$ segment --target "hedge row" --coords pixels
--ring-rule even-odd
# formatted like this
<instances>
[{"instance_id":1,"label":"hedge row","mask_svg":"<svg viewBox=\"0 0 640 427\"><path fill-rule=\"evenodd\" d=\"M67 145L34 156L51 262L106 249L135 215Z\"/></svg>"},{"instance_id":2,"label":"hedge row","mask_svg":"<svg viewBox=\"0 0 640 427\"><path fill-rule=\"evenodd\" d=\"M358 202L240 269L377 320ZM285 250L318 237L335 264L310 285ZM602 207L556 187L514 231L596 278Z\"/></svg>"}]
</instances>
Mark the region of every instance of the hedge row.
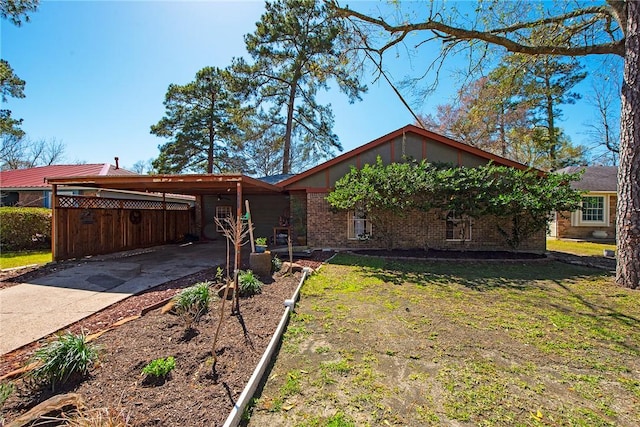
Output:
<instances>
[{"instance_id":1,"label":"hedge row","mask_svg":"<svg viewBox=\"0 0 640 427\"><path fill-rule=\"evenodd\" d=\"M3 251L15 251L41 249L50 248L51 238L52 213L50 209L42 208L0 207L0 243Z\"/></svg>"}]
</instances>

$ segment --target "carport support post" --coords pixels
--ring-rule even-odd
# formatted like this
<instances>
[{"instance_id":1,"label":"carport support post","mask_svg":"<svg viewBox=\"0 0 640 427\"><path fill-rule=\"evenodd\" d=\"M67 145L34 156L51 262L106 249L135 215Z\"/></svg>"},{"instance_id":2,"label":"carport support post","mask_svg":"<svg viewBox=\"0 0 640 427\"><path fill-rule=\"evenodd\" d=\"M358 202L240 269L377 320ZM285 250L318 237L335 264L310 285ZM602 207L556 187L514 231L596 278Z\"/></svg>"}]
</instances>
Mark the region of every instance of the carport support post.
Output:
<instances>
[{"instance_id":1,"label":"carport support post","mask_svg":"<svg viewBox=\"0 0 640 427\"><path fill-rule=\"evenodd\" d=\"M57 246L58 244L57 231L58 227L56 225L58 213L58 202L57 185L52 183L51 204L52 209L51 230L51 240L52 260L57 262L58 258L58 250Z\"/></svg>"},{"instance_id":2,"label":"carport support post","mask_svg":"<svg viewBox=\"0 0 640 427\"><path fill-rule=\"evenodd\" d=\"M242 227L242 184L240 180L236 184L237 203L236 222L236 227L235 252L236 256L235 265L235 275L236 279L234 288L236 312L239 312L239 287L237 279L241 265Z\"/></svg>"},{"instance_id":3,"label":"carport support post","mask_svg":"<svg viewBox=\"0 0 640 427\"><path fill-rule=\"evenodd\" d=\"M162 199L163 219L163 244L167 244L167 219L166 198L166 193L162 192Z\"/></svg>"}]
</instances>

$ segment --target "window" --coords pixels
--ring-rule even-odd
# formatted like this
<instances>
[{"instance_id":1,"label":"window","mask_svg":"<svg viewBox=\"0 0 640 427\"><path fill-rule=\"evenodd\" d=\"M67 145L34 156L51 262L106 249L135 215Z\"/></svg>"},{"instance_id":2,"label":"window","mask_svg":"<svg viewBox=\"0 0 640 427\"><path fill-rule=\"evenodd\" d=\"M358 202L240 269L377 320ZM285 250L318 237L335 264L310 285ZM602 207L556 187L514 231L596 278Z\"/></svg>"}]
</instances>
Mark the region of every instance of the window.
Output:
<instances>
[{"instance_id":1,"label":"window","mask_svg":"<svg viewBox=\"0 0 640 427\"><path fill-rule=\"evenodd\" d=\"M348 211L347 238L353 240L357 239L360 240L366 240L370 238L372 234L372 225L365 212L361 210L354 210Z\"/></svg>"},{"instance_id":2,"label":"window","mask_svg":"<svg viewBox=\"0 0 640 427\"><path fill-rule=\"evenodd\" d=\"M471 222L468 216L464 215L460 215L453 211L450 211L446 218L446 240L459 241L466 241L471 240Z\"/></svg>"},{"instance_id":3,"label":"window","mask_svg":"<svg viewBox=\"0 0 640 427\"><path fill-rule=\"evenodd\" d=\"M220 205L215 207L215 217L222 224L226 225L225 218L232 218L232 206L228 205ZM222 227L216 221L216 231L220 232L224 231Z\"/></svg>"},{"instance_id":4,"label":"window","mask_svg":"<svg viewBox=\"0 0 640 427\"><path fill-rule=\"evenodd\" d=\"M594 222L601 223L605 222L605 207L604 196L589 196L582 198L582 205L581 212L582 210L581 221L584 222Z\"/></svg>"},{"instance_id":5,"label":"window","mask_svg":"<svg viewBox=\"0 0 640 427\"><path fill-rule=\"evenodd\" d=\"M19 193L17 192L6 192L2 191L4 192L0 192L0 206L15 206L18 204L19 198Z\"/></svg>"},{"instance_id":6,"label":"window","mask_svg":"<svg viewBox=\"0 0 640 427\"><path fill-rule=\"evenodd\" d=\"M571 225L581 227L606 227L610 226L609 221L610 211L610 195L608 194L589 193L588 195L582 197L581 204L581 208L571 213Z\"/></svg>"}]
</instances>

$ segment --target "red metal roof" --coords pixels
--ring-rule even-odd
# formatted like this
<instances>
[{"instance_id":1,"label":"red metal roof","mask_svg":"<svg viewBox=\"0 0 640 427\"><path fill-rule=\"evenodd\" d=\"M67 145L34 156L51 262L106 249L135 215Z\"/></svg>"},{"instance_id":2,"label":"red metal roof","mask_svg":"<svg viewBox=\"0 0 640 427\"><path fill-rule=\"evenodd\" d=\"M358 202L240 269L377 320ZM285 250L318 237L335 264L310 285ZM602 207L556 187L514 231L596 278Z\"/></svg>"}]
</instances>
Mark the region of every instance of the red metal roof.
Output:
<instances>
[{"instance_id":1,"label":"red metal roof","mask_svg":"<svg viewBox=\"0 0 640 427\"><path fill-rule=\"evenodd\" d=\"M0 171L0 188L49 188L51 185L45 182L45 178L69 177L78 176L107 176L130 175L139 175L135 173L122 168L118 168L108 163L102 164L57 165L12 170Z\"/></svg>"}]
</instances>

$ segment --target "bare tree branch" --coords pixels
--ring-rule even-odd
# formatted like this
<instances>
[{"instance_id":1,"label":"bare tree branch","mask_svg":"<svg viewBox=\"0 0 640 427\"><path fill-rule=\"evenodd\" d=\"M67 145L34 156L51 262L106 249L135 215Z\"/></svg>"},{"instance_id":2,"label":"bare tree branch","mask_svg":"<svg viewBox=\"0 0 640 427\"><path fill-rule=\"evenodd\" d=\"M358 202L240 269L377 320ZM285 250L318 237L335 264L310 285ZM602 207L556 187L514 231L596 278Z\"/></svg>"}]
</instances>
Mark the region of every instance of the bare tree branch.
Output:
<instances>
[{"instance_id":1,"label":"bare tree branch","mask_svg":"<svg viewBox=\"0 0 640 427\"><path fill-rule=\"evenodd\" d=\"M402 41L407 34L416 31L429 31L445 43L450 43L456 40L471 41L476 40L504 47L508 51L514 53L521 53L529 55L552 55L583 56L597 54L614 54L624 57L624 38L607 43L601 43L585 44L577 46L562 46L549 44L531 45L516 41L502 34L510 34L518 29L538 27L544 26L551 18L482 31L452 26L430 18L423 22L394 25L381 18L375 18L339 5L335 2L333 6L337 14L345 18L356 18L364 22L378 26L392 35L400 34L376 51L381 53ZM595 12L592 7L588 10L582 9L572 12L577 16ZM612 13L611 9L601 6L598 11L603 17Z\"/></svg>"}]
</instances>

